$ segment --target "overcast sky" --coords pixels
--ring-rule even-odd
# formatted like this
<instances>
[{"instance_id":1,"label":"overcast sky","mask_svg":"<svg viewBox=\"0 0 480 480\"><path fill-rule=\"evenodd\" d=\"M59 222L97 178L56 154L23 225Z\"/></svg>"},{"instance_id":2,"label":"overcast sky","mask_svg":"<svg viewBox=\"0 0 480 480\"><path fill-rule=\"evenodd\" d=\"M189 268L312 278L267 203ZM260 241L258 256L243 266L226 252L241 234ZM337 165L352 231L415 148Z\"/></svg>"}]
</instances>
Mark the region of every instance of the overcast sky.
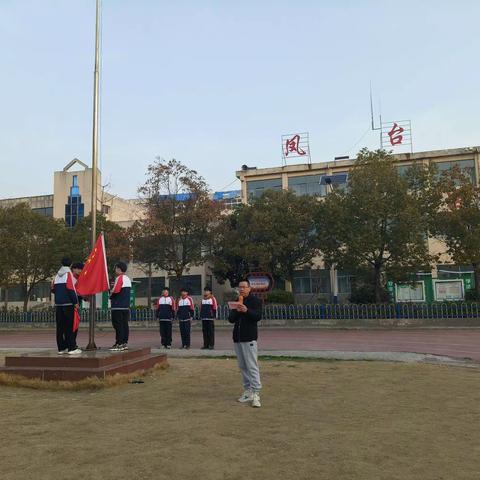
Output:
<instances>
[{"instance_id":1,"label":"overcast sky","mask_svg":"<svg viewBox=\"0 0 480 480\"><path fill-rule=\"evenodd\" d=\"M238 188L234 173L242 164L260 167L281 165L281 134L309 131L313 162L323 162L341 154L353 156L360 147L378 148L378 134L370 131L369 82L373 84L376 110L380 104L384 120L411 119L415 151L480 145L480 36L478 28L480 2L474 1L263 1L103 0L102 92L101 105L101 165L104 183L109 182L111 192L132 199L144 179L147 165L157 157L176 158L202 174L213 190ZM91 164L91 139L95 1L89 0L0 0L1 94L0 136L0 198L52 193L54 173L75 157Z\"/></svg>"}]
</instances>

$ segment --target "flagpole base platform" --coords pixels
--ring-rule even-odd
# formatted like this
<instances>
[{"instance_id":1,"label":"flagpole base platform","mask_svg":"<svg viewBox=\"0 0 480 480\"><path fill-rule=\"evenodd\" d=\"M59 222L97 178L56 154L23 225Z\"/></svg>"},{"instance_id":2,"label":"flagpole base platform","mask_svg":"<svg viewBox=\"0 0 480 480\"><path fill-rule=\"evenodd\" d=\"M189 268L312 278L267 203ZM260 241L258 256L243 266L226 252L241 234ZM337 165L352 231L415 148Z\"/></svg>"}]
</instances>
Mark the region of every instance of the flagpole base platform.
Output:
<instances>
[{"instance_id":1,"label":"flagpole base platform","mask_svg":"<svg viewBox=\"0 0 480 480\"><path fill-rule=\"evenodd\" d=\"M97 347L95 343L93 342L94 343L90 343L85 347L85 351L96 351L97 349Z\"/></svg>"},{"instance_id":2,"label":"flagpole base platform","mask_svg":"<svg viewBox=\"0 0 480 480\"><path fill-rule=\"evenodd\" d=\"M58 355L56 351L46 351L5 357L5 366L0 368L0 373L23 376L27 378L48 381L77 381L90 377L94 377L102 379L117 373L124 374L148 370L158 365L167 363L167 354L152 354L150 348L139 348L120 352L112 352L105 350L85 351L78 355Z\"/></svg>"}]
</instances>

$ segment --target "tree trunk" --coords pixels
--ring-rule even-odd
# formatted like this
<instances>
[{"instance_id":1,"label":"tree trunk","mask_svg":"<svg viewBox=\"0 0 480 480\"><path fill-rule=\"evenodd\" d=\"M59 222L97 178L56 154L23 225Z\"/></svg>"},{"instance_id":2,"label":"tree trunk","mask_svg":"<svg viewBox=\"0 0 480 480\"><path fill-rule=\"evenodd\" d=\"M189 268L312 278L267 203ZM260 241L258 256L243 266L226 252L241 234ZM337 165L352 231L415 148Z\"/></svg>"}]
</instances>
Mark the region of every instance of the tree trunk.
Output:
<instances>
[{"instance_id":1,"label":"tree trunk","mask_svg":"<svg viewBox=\"0 0 480 480\"><path fill-rule=\"evenodd\" d=\"M480 302L480 265L476 263L472 264L474 272L474 280L475 284L476 300Z\"/></svg>"},{"instance_id":2,"label":"tree trunk","mask_svg":"<svg viewBox=\"0 0 480 480\"><path fill-rule=\"evenodd\" d=\"M23 311L26 312L28 311L29 295L30 291L29 293L28 285L24 283L23 288L23 292L24 296L23 301Z\"/></svg>"},{"instance_id":3,"label":"tree trunk","mask_svg":"<svg viewBox=\"0 0 480 480\"><path fill-rule=\"evenodd\" d=\"M375 298L375 302L377 303L381 303L382 301L382 295L381 274L381 269L377 264L374 268L374 276Z\"/></svg>"},{"instance_id":4,"label":"tree trunk","mask_svg":"<svg viewBox=\"0 0 480 480\"><path fill-rule=\"evenodd\" d=\"M151 305L152 297L152 265L150 262L148 265L148 270L147 274L148 274L147 294L148 307L152 309L152 303Z\"/></svg>"},{"instance_id":5,"label":"tree trunk","mask_svg":"<svg viewBox=\"0 0 480 480\"><path fill-rule=\"evenodd\" d=\"M4 307L6 311L8 308L8 293L9 289L7 288L5 288L4 291Z\"/></svg>"}]
</instances>

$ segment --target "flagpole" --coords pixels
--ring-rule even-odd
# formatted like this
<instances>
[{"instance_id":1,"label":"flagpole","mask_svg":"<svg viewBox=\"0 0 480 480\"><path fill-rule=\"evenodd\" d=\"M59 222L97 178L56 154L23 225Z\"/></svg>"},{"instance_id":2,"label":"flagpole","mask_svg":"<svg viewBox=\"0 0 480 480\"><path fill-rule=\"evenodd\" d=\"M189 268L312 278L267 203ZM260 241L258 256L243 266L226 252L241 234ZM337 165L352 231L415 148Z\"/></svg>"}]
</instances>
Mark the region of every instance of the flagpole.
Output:
<instances>
[{"instance_id":1,"label":"flagpole","mask_svg":"<svg viewBox=\"0 0 480 480\"><path fill-rule=\"evenodd\" d=\"M100 22L101 0L96 0L96 23L95 46L94 88L93 97L93 121L92 144L92 177L91 200L91 217L92 221L91 230L91 241L92 249L94 248L96 241L97 193L97 187L98 143L99 106L99 86L100 64ZM95 333L96 301L96 296L92 294L90 304L89 331L89 342L85 350L97 350L94 337Z\"/></svg>"}]
</instances>

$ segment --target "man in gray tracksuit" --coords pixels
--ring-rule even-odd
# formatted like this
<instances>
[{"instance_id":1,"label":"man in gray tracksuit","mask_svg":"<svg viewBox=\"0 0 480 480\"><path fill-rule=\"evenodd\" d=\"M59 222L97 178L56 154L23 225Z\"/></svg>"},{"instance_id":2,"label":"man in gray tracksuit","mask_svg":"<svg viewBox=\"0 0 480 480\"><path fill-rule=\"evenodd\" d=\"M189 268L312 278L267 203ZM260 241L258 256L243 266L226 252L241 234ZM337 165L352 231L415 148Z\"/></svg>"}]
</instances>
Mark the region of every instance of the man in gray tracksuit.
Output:
<instances>
[{"instance_id":1,"label":"man in gray tracksuit","mask_svg":"<svg viewBox=\"0 0 480 480\"><path fill-rule=\"evenodd\" d=\"M237 400L242 403L251 402L252 406L257 408L261 406L260 399L261 382L257 356L257 345L258 331L257 324L261 320L262 312L262 303L260 299L250 294L250 284L248 280L244 280L240 282L238 287L241 301L237 308L230 310L228 321L234 324L233 335L234 348L237 355L238 364L242 377L244 389L244 394Z\"/></svg>"}]
</instances>

